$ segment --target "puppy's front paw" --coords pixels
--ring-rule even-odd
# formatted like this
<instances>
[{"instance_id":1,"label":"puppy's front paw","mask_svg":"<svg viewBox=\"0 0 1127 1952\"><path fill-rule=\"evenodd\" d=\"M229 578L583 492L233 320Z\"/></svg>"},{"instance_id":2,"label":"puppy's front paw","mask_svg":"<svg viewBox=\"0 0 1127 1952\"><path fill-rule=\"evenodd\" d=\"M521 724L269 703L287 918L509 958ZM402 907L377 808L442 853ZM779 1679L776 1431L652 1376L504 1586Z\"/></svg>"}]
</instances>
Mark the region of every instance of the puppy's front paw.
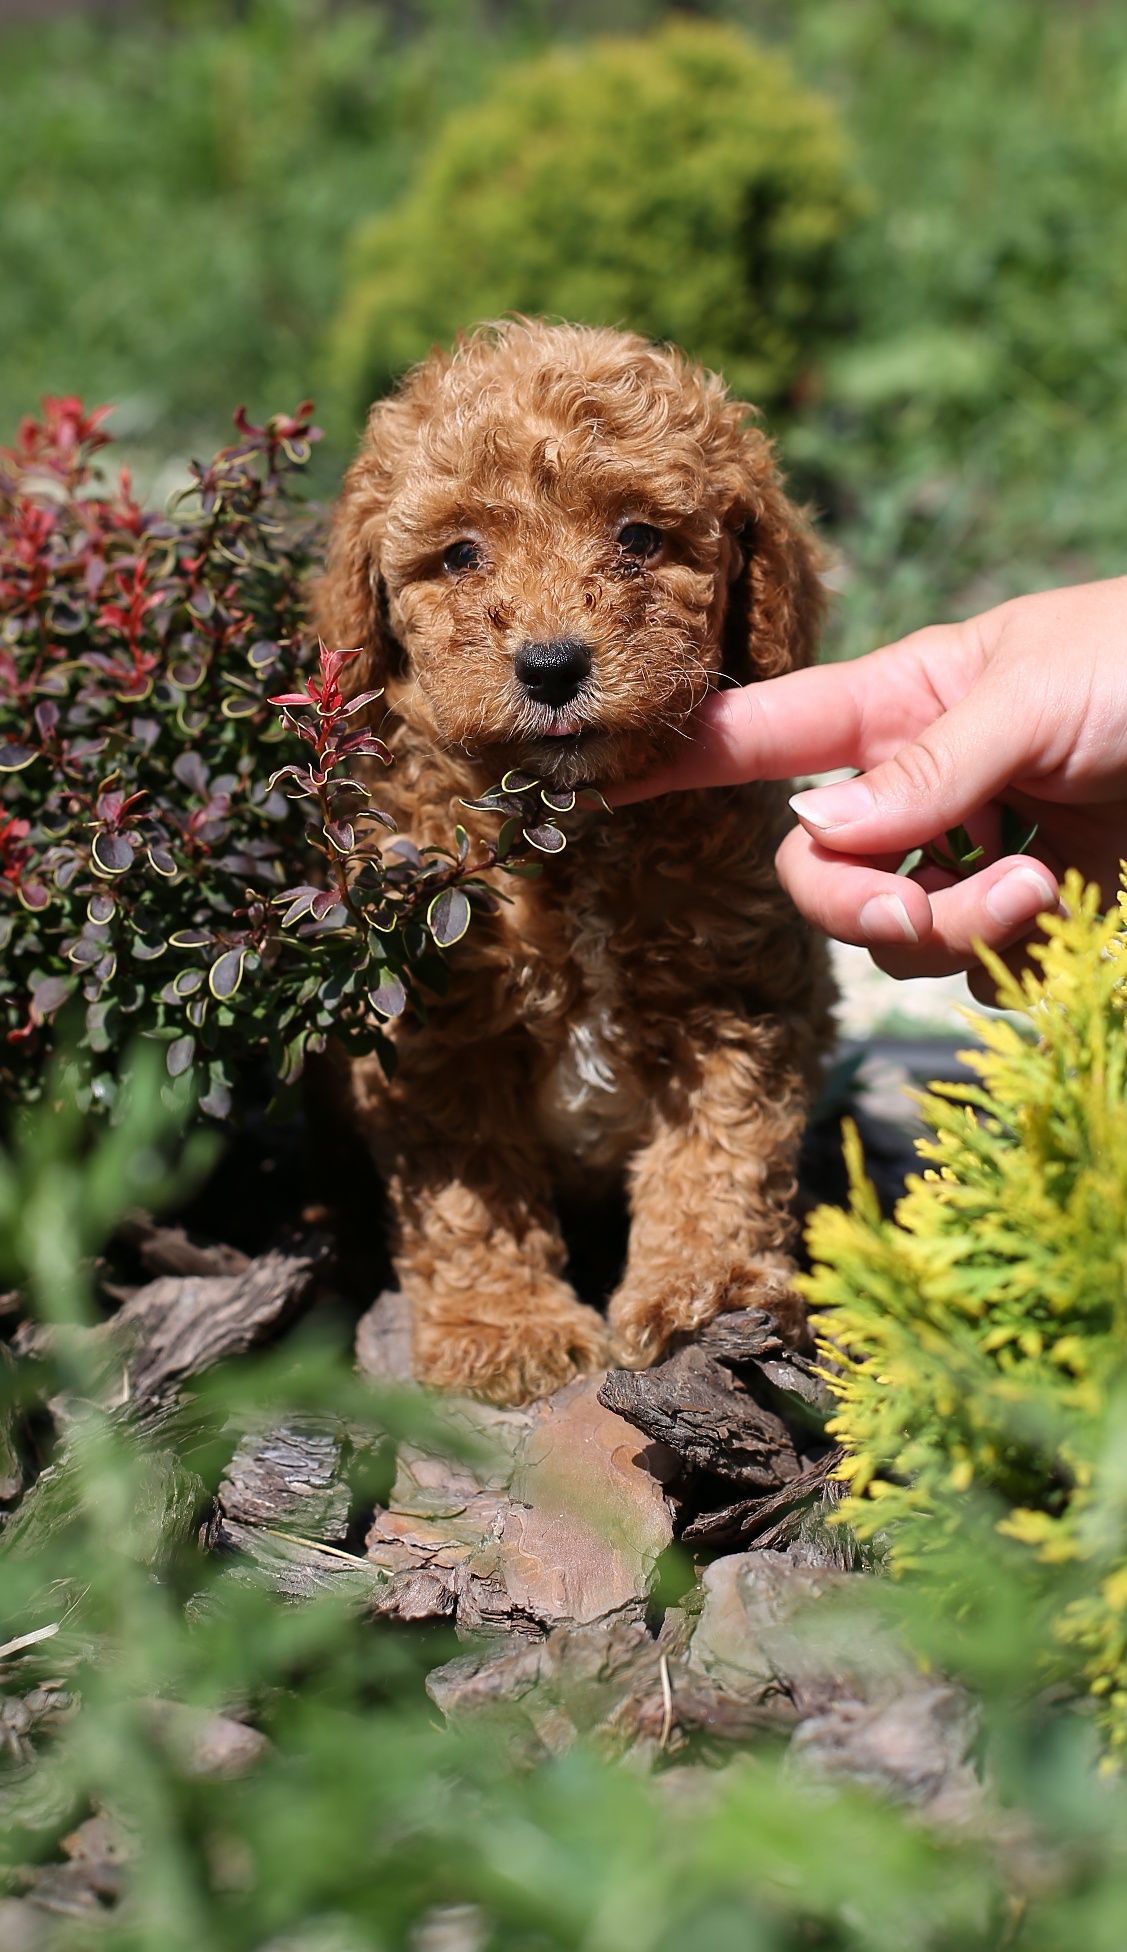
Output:
<instances>
[{"instance_id":1,"label":"puppy's front paw","mask_svg":"<svg viewBox=\"0 0 1127 1952\"><path fill-rule=\"evenodd\" d=\"M518 1404L552 1395L582 1371L606 1367L610 1357L605 1323L595 1311L575 1301L550 1303L529 1314L527 1295L520 1310L496 1319L423 1320L416 1325L414 1346L415 1372L419 1380L431 1386L467 1393L498 1404Z\"/></svg>"},{"instance_id":2,"label":"puppy's front paw","mask_svg":"<svg viewBox=\"0 0 1127 1952\"><path fill-rule=\"evenodd\" d=\"M757 1307L772 1315L784 1340L797 1346L803 1340L805 1320L804 1305L789 1283L792 1270L788 1264L763 1261L712 1274L680 1270L625 1281L612 1300L608 1311L615 1357L622 1366L636 1369L651 1366L673 1342L697 1335L719 1314Z\"/></svg>"}]
</instances>

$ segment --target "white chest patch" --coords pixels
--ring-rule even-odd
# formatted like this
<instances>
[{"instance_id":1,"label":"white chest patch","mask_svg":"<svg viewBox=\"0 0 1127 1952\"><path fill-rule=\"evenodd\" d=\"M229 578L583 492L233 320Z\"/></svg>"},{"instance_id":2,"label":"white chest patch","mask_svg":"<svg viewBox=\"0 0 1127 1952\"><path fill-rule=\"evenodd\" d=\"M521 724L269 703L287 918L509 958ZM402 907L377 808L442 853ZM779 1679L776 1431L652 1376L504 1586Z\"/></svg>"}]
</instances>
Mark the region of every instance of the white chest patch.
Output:
<instances>
[{"instance_id":1,"label":"white chest patch","mask_svg":"<svg viewBox=\"0 0 1127 1952\"><path fill-rule=\"evenodd\" d=\"M637 1129L640 1100L626 1053L621 1020L617 965L610 951L608 924L595 910L579 910L572 952L582 974L584 997L568 1025L567 1043L542 1085L538 1101L539 1122L544 1135L559 1152L591 1166L619 1159Z\"/></svg>"}]
</instances>

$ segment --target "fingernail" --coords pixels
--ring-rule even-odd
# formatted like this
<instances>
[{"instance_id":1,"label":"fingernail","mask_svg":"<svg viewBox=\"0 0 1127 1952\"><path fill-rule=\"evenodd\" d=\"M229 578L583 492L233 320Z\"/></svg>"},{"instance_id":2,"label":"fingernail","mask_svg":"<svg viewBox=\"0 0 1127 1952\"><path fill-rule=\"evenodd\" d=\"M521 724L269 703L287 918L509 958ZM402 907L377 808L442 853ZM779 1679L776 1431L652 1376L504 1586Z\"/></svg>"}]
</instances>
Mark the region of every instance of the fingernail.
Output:
<instances>
[{"instance_id":1,"label":"fingernail","mask_svg":"<svg viewBox=\"0 0 1127 1952\"><path fill-rule=\"evenodd\" d=\"M869 940L888 942L890 929L898 931L904 940L914 944L920 940L903 901L895 895L877 895L866 902L860 911L858 919L862 934Z\"/></svg>"},{"instance_id":2,"label":"fingernail","mask_svg":"<svg viewBox=\"0 0 1127 1952\"><path fill-rule=\"evenodd\" d=\"M1010 870L984 896L984 906L993 919L1004 928L1013 927L1022 922L1032 920L1034 910L1056 909L1057 897L1047 879L1031 867L1024 866Z\"/></svg>"},{"instance_id":3,"label":"fingernail","mask_svg":"<svg viewBox=\"0 0 1127 1952\"><path fill-rule=\"evenodd\" d=\"M874 799L869 785L861 777L794 794L789 801L790 808L804 821L817 828L828 830L848 825L871 814L874 810Z\"/></svg>"}]
</instances>

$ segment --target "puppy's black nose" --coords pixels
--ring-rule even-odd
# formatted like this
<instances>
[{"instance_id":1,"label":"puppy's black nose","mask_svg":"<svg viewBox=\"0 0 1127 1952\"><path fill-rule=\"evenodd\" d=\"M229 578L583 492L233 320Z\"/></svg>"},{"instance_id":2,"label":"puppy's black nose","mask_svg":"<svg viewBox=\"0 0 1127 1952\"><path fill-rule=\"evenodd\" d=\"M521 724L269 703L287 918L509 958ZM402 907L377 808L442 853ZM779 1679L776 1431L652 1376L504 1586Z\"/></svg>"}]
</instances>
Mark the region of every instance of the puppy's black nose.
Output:
<instances>
[{"instance_id":1,"label":"puppy's black nose","mask_svg":"<svg viewBox=\"0 0 1127 1952\"><path fill-rule=\"evenodd\" d=\"M515 671L522 688L534 702L551 706L563 706L572 700L590 671L592 662L590 648L580 640L566 639L547 642L525 642L516 655Z\"/></svg>"}]
</instances>

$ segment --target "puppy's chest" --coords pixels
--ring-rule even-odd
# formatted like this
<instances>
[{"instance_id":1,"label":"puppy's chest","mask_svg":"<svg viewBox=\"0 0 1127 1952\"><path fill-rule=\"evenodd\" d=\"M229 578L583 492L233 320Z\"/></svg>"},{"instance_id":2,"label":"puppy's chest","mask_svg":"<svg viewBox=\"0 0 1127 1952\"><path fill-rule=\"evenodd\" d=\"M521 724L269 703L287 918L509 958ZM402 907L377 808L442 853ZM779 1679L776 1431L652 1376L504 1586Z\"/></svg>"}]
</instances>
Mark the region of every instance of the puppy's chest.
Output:
<instances>
[{"instance_id":1,"label":"puppy's chest","mask_svg":"<svg viewBox=\"0 0 1127 1952\"><path fill-rule=\"evenodd\" d=\"M640 1138L647 1105L637 1072L635 1040L630 1034L634 1005L627 992L621 956L614 949L611 923L594 903L580 903L572 911L562 932L560 960L529 958L521 968L522 1014L537 1047L536 1117L541 1134L561 1159L583 1169L613 1167Z\"/></svg>"}]
</instances>

